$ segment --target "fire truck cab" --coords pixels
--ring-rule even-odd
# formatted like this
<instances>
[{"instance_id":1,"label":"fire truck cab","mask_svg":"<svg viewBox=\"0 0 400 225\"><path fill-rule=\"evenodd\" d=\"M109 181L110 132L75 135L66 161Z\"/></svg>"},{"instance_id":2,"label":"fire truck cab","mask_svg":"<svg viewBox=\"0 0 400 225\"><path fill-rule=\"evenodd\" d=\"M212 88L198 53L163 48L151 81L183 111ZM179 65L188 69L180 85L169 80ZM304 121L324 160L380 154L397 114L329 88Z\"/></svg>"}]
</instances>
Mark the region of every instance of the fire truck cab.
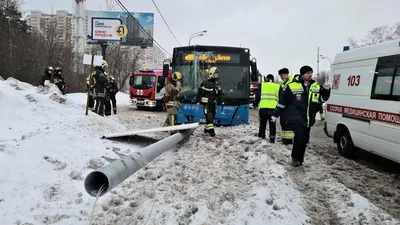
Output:
<instances>
[{"instance_id":1,"label":"fire truck cab","mask_svg":"<svg viewBox=\"0 0 400 225\"><path fill-rule=\"evenodd\" d=\"M250 95L249 102L251 107L253 107L253 105L255 101L255 96L262 81L262 76L260 72L258 70L257 72L258 80L256 81L251 81L250 86ZM250 75L251 77L251 74Z\"/></svg>"},{"instance_id":2,"label":"fire truck cab","mask_svg":"<svg viewBox=\"0 0 400 225\"><path fill-rule=\"evenodd\" d=\"M165 86L171 76L171 69L168 74L168 77L163 77L163 69L155 69L153 70L141 70L132 74L130 78L130 103L138 108L138 109L153 108L161 110L165 110L165 104L164 100Z\"/></svg>"}]
</instances>

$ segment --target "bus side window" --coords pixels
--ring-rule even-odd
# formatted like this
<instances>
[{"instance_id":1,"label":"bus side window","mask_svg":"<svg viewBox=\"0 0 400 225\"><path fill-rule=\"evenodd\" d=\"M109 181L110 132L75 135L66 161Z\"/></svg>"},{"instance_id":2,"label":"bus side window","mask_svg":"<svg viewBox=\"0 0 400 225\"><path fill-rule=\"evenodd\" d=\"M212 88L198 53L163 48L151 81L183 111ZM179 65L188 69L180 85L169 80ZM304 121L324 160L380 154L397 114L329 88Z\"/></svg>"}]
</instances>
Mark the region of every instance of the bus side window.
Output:
<instances>
[{"instance_id":1,"label":"bus side window","mask_svg":"<svg viewBox=\"0 0 400 225\"><path fill-rule=\"evenodd\" d=\"M378 60L374 76L373 84L371 94L371 99L375 99L395 101L399 101L400 93L400 55L394 55L390 56L380 57Z\"/></svg>"}]
</instances>

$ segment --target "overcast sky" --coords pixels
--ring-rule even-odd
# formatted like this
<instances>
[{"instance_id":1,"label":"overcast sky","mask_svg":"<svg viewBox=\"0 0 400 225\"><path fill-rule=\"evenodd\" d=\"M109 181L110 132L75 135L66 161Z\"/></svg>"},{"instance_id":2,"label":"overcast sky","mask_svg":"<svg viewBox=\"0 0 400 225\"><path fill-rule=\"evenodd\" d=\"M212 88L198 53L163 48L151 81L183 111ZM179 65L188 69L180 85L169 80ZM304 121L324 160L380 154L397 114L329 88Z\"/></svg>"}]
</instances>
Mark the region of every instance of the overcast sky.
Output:
<instances>
[{"instance_id":1,"label":"overcast sky","mask_svg":"<svg viewBox=\"0 0 400 225\"><path fill-rule=\"evenodd\" d=\"M277 74L278 68L287 67L294 74L299 72L299 68L303 65L310 65L316 74L317 66L317 47L320 46L320 53L334 59L336 53L342 51L343 46L348 44L347 37L353 37L360 40L368 30L379 25L392 24L400 20L399 12L400 6L399 0L282 0L203 0L199 1L189 0L155 0L164 17L182 45L188 45L188 38L192 33L208 29L206 36L194 38L191 44L237 46L248 47L253 57L257 58L261 74ZM155 16L154 39L172 54L173 47L179 46L162 20L151 0L121 0L129 11L136 12L153 12ZM72 12L74 0L24 0L23 10L40 10L48 13L52 11L64 9ZM87 10L106 10L105 0L87 0ZM329 62L325 60L320 60L320 70L329 68ZM120 10L116 4L116 9Z\"/></svg>"}]
</instances>

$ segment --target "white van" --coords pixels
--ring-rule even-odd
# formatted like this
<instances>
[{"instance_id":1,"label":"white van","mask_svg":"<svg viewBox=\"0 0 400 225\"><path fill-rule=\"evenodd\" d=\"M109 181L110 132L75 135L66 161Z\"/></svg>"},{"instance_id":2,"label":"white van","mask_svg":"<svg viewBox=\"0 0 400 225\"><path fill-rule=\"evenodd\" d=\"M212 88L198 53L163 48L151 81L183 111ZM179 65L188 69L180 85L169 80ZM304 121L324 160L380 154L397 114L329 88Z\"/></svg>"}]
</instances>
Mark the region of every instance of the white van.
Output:
<instances>
[{"instance_id":1,"label":"white van","mask_svg":"<svg viewBox=\"0 0 400 225\"><path fill-rule=\"evenodd\" d=\"M330 99L326 103L326 109L325 132L329 137L333 137L334 141L337 145L340 154L347 157L353 156L357 147L389 159L400 163L400 39L397 40L378 44L361 48L346 50L336 55L329 76L329 80L332 86Z\"/></svg>"}]
</instances>

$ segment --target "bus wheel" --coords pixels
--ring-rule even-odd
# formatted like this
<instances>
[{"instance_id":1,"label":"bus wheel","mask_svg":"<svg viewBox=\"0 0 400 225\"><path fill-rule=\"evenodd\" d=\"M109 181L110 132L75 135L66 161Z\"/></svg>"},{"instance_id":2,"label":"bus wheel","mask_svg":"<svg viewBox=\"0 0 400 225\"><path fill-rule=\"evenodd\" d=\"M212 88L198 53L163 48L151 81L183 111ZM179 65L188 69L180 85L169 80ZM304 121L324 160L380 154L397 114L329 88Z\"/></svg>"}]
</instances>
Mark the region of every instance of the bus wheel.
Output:
<instances>
[{"instance_id":1,"label":"bus wheel","mask_svg":"<svg viewBox=\"0 0 400 225\"><path fill-rule=\"evenodd\" d=\"M354 145L350 134L346 127L340 127L337 134L337 147L340 155L341 155L348 158L352 158L354 157L356 152L356 148Z\"/></svg>"}]
</instances>

